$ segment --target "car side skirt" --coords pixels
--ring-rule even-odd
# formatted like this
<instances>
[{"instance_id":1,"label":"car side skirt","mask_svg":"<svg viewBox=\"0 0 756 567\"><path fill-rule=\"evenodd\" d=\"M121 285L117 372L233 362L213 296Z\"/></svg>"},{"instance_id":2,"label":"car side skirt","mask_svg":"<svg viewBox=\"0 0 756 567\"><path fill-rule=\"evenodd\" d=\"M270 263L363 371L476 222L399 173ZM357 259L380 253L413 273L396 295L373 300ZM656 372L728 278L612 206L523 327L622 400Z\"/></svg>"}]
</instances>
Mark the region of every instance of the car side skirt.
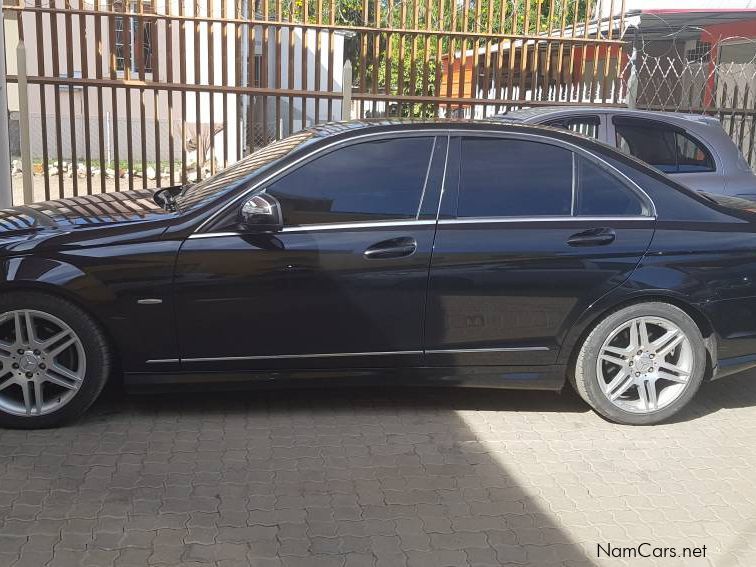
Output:
<instances>
[{"instance_id":1,"label":"car side skirt","mask_svg":"<svg viewBox=\"0 0 756 567\"><path fill-rule=\"evenodd\" d=\"M451 367L381 368L367 368L328 370L320 369L304 370L236 372L174 372L152 373L126 373L124 379L127 390L137 392L141 390L152 391L177 384L201 386L206 391L209 384L225 389L231 389L262 385L277 386L364 386L439 386L545 390L556 391L562 389L565 383L566 367L561 365L542 366L485 366Z\"/></svg>"}]
</instances>

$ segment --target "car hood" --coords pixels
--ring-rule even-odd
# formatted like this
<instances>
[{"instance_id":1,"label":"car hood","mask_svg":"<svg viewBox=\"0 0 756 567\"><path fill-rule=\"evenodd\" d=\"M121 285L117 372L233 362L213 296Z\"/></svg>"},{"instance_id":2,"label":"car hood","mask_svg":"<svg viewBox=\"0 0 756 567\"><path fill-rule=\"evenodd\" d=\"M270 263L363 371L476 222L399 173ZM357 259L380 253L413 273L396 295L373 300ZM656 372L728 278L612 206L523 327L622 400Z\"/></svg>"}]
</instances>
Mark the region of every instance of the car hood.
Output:
<instances>
[{"instance_id":1,"label":"car hood","mask_svg":"<svg viewBox=\"0 0 756 567\"><path fill-rule=\"evenodd\" d=\"M15 207L0 211L0 238L40 231L53 230L66 230L137 222L157 219L174 214L161 208L153 199L155 190L138 190L91 195L48 201Z\"/></svg>"}]
</instances>

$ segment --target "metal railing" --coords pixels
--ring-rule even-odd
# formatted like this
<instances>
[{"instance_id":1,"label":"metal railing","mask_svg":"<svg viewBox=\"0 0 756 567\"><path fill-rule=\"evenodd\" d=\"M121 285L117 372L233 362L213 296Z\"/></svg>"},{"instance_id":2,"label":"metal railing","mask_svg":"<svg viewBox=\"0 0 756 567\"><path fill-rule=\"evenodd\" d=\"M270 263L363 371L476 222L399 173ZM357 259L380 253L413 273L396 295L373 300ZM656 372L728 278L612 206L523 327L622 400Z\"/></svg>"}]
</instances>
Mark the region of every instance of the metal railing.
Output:
<instances>
[{"instance_id":1,"label":"metal railing","mask_svg":"<svg viewBox=\"0 0 756 567\"><path fill-rule=\"evenodd\" d=\"M319 122L375 116L446 116L482 107L485 114L527 104L543 104L542 92L562 92L589 83L594 103L617 103L617 96L599 85L616 83L623 44L619 39L624 2L611 0L615 23L597 35L590 24L598 9L596 0L26 0L6 7L6 35L16 33L26 46L27 85L24 94L30 126L30 163L19 167L34 170L33 200L143 187L180 184L200 179L267 143ZM8 81L13 89L19 80L15 64L9 57ZM353 69L351 82L344 84L344 63L349 61ZM10 100L11 119L21 118Z\"/></svg>"}]
</instances>

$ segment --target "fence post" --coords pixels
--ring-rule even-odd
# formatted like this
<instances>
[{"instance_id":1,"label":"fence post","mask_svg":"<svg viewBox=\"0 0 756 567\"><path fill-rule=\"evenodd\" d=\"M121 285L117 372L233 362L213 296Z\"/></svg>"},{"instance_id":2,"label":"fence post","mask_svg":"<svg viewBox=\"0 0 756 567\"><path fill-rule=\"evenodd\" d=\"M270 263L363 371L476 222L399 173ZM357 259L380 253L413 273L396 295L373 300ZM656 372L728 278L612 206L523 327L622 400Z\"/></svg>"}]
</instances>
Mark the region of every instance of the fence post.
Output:
<instances>
[{"instance_id":1,"label":"fence post","mask_svg":"<svg viewBox=\"0 0 756 567\"><path fill-rule=\"evenodd\" d=\"M30 141L28 95L26 56L26 49L23 41L19 41L17 47L17 66L19 110L20 150L21 154L23 187L23 201L25 205L34 202Z\"/></svg>"},{"instance_id":2,"label":"fence post","mask_svg":"<svg viewBox=\"0 0 756 567\"><path fill-rule=\"evenodd\" d=\"M4 209L12 206L13 201L10 170L10 152L7 86L5 58L5 47L4 20L2 4L0 1L0 209Z\"/></svg>"},{"instance_id":3,"label":"fence post","mask_svg":"<svg viewBox=\"0 0 756 567\"><path fill-rule=\"evenodd\" d=\"M343 67L342 84L342 102L341 117L342 121L349 120L351 119L351 107L352 85L352 65L350 60L346 60Z\"/></svg>"}]
</instances>

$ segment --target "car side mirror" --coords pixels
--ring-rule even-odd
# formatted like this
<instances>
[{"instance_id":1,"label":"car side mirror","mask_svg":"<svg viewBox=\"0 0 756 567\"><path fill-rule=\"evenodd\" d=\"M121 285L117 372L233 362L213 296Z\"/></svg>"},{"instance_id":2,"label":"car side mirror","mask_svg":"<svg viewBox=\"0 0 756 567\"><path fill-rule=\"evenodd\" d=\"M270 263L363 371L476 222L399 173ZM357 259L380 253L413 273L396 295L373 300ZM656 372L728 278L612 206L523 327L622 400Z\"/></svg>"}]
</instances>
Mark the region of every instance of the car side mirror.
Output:
<instances>
[{"instance_id":1,"label":"car side mirror","mask_svg":"<svg viewBox=\"0 0 756 567\"><path fill-rule=\"evenodd\" d=\"M245 201L240 210L240 224L246 229L262 232L275 232L280 231L283 227L283 217L280 204L276 198L265 193L261 193L252 197Z\"/></svg>"}]
</instances>

